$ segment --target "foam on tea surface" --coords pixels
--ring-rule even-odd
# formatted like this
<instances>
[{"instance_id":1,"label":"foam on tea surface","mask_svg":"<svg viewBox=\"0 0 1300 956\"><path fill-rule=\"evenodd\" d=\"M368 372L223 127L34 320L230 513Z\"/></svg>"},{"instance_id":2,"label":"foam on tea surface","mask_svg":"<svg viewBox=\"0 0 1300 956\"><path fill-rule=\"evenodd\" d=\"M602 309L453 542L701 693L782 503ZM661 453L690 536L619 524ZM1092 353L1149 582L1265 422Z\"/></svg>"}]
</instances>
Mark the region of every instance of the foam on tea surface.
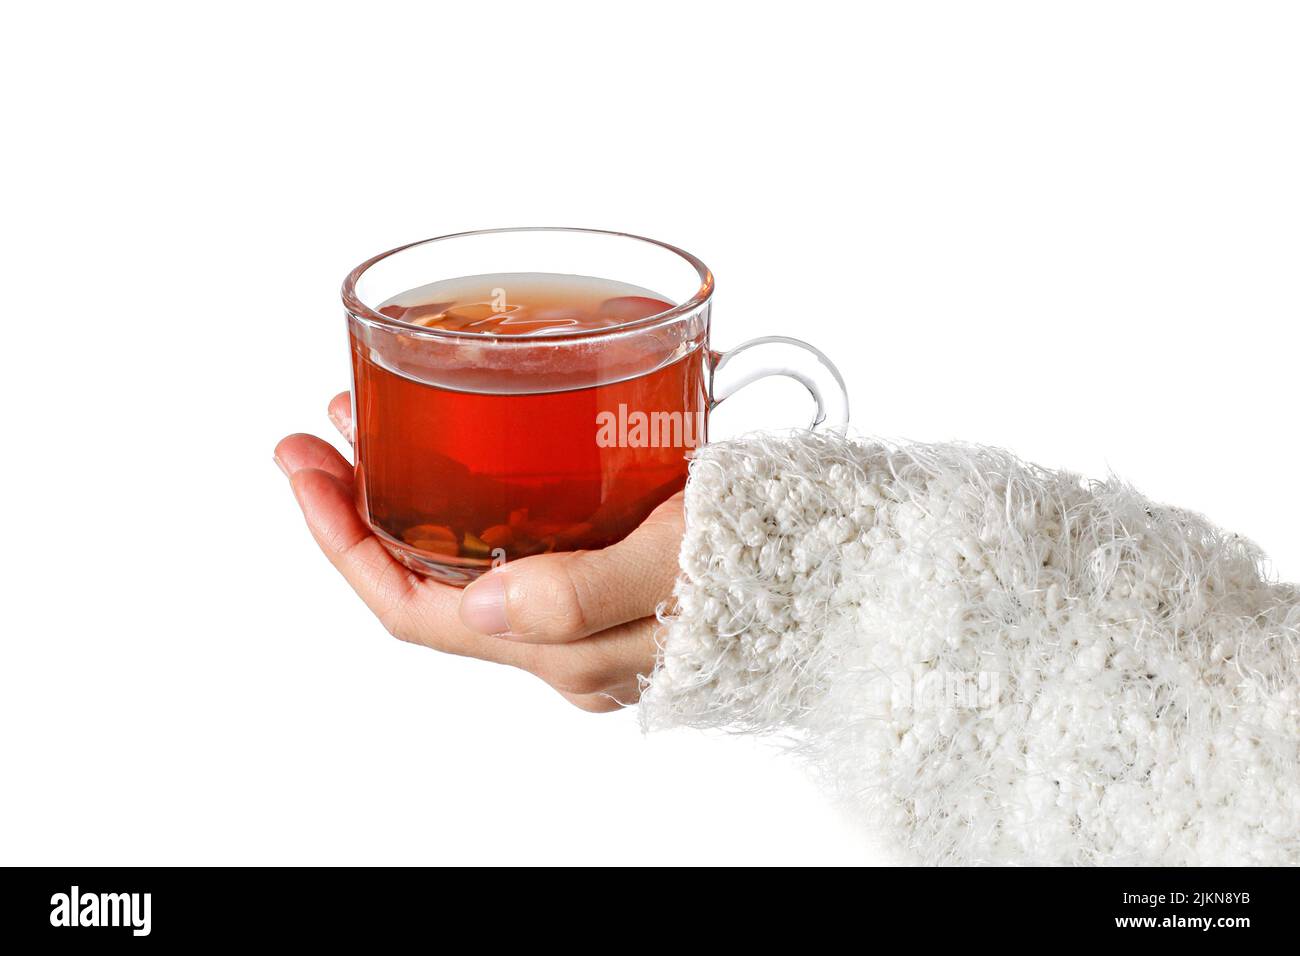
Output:
<instances>
[{"instance_id":1,"label":"foam on tea surface","mask_svg":"<svg viewBox=\"0 0 1300 956\"><path fill-rule=\"evenodd\" d=\"M500 273L443 280L404 292L386 301L378 311L385 316L426 328L493 335L547 335L610 329L670 310L674 304L654 292L620 281L583 276L542 273Z\"/></svg>"}]
</instances>

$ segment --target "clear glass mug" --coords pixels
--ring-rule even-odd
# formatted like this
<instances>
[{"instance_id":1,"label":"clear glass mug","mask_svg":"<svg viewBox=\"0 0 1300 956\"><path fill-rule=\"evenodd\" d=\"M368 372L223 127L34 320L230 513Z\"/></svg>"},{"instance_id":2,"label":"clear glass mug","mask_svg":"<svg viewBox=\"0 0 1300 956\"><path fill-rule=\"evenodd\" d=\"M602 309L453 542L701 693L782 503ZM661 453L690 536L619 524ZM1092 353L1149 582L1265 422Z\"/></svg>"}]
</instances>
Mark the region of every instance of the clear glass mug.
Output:
<instances>
[{"instance_id":1,"label":"clear glass mug","mask_svg":"<svg viewBox=\"0 0 1300 956\"><path fill-rule=\"evenodd\" d=\"M708 348L713 275L698 258L669 244L622 233L587 229L536 227L476 231L443 236L400 247L369 259L349 274L342 288L352 348L357 504L362 515L389 551L409 569L460 586L504 561L550 551L600 548L623 538L655 508L685 486L690 450L706 441L708 412L743 386L768 375L789 376L806 386L815 404L811 428L844 429L849 414L843 378L824 354L804 342L781 336L753 339L723 354ZM611 279L647 289L675 307L609 328L542 335L492 335L411 325L379 312L391 298L437 280L520 273Z\"/></svg>"}]
</instances>

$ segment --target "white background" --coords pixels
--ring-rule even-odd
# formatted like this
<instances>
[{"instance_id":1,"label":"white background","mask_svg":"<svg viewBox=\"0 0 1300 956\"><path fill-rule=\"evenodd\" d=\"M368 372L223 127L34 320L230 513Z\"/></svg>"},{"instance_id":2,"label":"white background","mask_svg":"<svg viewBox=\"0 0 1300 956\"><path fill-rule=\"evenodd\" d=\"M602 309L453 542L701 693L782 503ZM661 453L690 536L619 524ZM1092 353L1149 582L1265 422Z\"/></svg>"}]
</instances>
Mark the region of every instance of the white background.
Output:
<instances>
[{"instance_id":1,"label":"white background","mask_svg":"<svg viewBox=\"0 0 1300 956\"><path fill-rule=\"evenodd\" d=\"M1300 237L1300 31L1293 5L1261 3L653 4L48 4L11 7L1 42L6 426L4 590L0 619L0 863L823 863L882 859L771 744L682 732L643 740L632 715L586 716L530 676L392 641L315 550L270 451L283 433L329 430L324 402L348 383L339 281L363 257L406 241L474 227L537 224L601 226L662 238L698 253L717 273L714 344L785 331L821 345L842 367L860 433L997 443L1044 464L1125 477L1154 498L1202 511L1263 545L1283 578L1300 579L1295 423ZM713 433L801 422L799 387L769 382L718 412Z\"/></svg>"}]
</instances>

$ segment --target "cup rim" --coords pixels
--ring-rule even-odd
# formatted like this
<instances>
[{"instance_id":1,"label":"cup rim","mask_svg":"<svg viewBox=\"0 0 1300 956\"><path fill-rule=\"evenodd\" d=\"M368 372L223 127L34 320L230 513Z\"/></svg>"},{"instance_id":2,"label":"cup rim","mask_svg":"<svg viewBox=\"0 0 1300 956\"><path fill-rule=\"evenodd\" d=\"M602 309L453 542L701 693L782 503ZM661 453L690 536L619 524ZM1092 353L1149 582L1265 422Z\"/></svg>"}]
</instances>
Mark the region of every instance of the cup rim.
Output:
<instances>
[{"instance_id":1,"label":"cup rim","mask_svg":"<svg viewBox=\"0 0 1300 956\"><path fill-rule=\"evenodd\" d=\"M546 226L527 226L471 230L437 236L399 246L367 259L348 274L342 285L342 298L349 315L399 332L422 337L471 340L502 345L564 342L595 339L670 323L697 310L710 300L714 287L714 278L707 266L696 256L674 245L646 237L620 231L578 227ZM356 284L367 270L384 259L420 245L470 236L518 232L561 232L594 234L635 240L661 247L681 257L695 269L700 278L700 286L688 300L663 312L610 327L565 333L546 334L530 333L506 336L489 336L482 333L431 328L413 325L382 314L363 303L356 294Z\"/></svg>"}]
</instances>

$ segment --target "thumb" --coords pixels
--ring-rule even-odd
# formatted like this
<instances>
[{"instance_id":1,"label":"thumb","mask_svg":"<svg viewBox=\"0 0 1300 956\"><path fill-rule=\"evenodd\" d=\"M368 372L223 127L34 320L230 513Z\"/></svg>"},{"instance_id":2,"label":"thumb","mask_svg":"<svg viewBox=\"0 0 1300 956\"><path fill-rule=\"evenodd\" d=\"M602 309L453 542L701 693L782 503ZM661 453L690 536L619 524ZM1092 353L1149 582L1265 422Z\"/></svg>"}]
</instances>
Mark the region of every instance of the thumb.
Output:
<instances>
[{"instance_id":1,"label":"thumb","mask_svg":"<svg viewBox=\"0 0 1300 956\"><path fill-rule=\"evenodd\" d=\"M618 625L653 615L661 602L670 596L677 573L677 556L684 527L681 493L663 503L627 538L605 549L532 556L501 566L468 586L461 597L460 614L463 624L477 632L529 643L566 643Z\"/></svg>"}]
</instances>

